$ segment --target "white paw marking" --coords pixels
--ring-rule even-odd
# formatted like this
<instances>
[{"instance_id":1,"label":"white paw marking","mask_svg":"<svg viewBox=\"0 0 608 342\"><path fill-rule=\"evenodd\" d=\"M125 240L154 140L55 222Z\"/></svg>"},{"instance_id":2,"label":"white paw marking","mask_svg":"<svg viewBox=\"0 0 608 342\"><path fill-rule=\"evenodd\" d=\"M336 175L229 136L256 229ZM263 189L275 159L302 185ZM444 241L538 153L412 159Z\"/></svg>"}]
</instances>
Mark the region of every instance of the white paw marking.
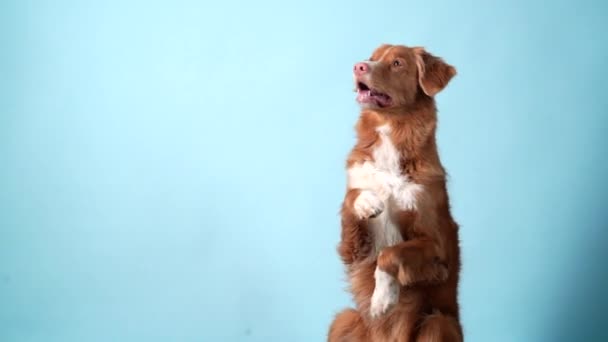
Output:
<instances>
[{"instance_id":1,"label":"white paw marking","mask_svg":"<svg viewBox=\"0 0 608 342\"><path fill-rule=\"evenodd\" d=\"M387 200L396 187L400 186L401 182L399 177L375 167L373 163L369 162L365 162L360 164L357 164L348 169L348 177L347 182L349 188L367 189L375 192L378 197L384 201Z\"/></svg>"},{"instance_id":2,"label":"white paw marking","mask_svg":"<svg viewBox=\"0 0 608 342\"><path fill-rule=\"evenodd\" d=\"M409 182L405 182L395 189L393 196L395 200L398 207L403 210L417 210L417 197L419 193L422 193L423 189L422 185L414 183Z\"/></svg>"},{"instance_id":3,"label":"white paw marking","mask_svg":"<svg viewBox=\"0 0 608 342\"><path fill-rule=\"evenodd\" d=\"M353 205L355 213L359 219L366 219L377 215L384 210L384 204L382 200L373 192L368 190L362 190L359 194L355 200Z\"/></svg>"},{"instance_id":4,"label":"white paw marking","mask_svg":"<svg viewBox=\"0 0 608 342\"><path fill-rule=\"evenodd\" d=\"M376 318L386 313L398 302L400 289L399 290L399 285L394 277L378 268L376 268L374 275L376 283L375 284L375 288L371 300L370 313L372 318Z\"/></svg>"}]
</instances>

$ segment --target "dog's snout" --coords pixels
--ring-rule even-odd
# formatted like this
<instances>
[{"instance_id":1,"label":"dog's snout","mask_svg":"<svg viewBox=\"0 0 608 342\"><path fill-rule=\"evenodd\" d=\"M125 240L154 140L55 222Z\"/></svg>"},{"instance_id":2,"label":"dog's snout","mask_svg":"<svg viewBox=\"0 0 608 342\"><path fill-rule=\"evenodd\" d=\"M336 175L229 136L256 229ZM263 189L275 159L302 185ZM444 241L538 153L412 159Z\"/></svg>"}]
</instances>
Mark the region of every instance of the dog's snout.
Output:
<instances>
[{"instance_id":1,"label":"dog's snout","mask_svg":"<svg viewBox=\"0 0 608 342\"><path fill-rule=\"evenodd\" d=\"M369 65L366 63L361 62L356 64L355 63L354 70L355 75L362 75L368 72L369 70Z\"/></svg>"}]
</instances>

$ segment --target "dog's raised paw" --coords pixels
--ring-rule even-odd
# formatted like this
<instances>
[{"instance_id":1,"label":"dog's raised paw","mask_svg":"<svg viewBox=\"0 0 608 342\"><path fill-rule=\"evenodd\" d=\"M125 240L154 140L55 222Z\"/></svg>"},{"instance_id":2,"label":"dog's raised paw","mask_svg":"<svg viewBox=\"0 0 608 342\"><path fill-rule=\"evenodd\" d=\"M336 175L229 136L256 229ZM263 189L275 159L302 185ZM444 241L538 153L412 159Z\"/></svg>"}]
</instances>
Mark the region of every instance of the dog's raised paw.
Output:
<instances>
[{"instance_id":1,"label":"dog's raised paw","mask_svg":"<svg viewBox=\"0 0 608 342\"><path fill-rule=\"evenodd\" d=\"M358 196L355 200L353 205L355 213L359 219L366 219L374 217L380 214L384 209L384 204L382 200L373 192L368 190L362 190Z\"/></svg>"},{"instance_id":2,"label":"dog's raised paw","mask_svg":"<svg viewBox=\"0 0 608 342\"><path fill-rule=\"evenodd\" d=\"M376 282L374 291L372 295L370 307L370 313L373 319L385 314L398 302L399 296L399 286L395 278L394 278L389 274L377 268L374 275Z\"/></svg>"}]
</instances>

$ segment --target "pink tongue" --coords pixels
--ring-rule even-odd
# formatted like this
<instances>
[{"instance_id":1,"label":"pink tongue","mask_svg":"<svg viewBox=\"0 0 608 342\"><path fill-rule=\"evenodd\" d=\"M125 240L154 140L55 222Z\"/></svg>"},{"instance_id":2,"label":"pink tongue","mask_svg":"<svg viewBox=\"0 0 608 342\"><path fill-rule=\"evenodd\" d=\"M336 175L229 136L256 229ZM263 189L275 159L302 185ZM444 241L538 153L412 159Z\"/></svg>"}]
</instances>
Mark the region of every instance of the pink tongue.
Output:
<instances>
[{"instance_id":1,"label":"pink tongue","mask_svg":"<svg viewBox=\"0 0 608 342\"><path fill-rule=\"evenodd\" d=\"M388 99L385 97L381 95L373 95L371 94L371 90L359 90L357 96L357 101L360 103L373 103L379 106L384 106L388 105Z\"/></svg>"}]
</instances>

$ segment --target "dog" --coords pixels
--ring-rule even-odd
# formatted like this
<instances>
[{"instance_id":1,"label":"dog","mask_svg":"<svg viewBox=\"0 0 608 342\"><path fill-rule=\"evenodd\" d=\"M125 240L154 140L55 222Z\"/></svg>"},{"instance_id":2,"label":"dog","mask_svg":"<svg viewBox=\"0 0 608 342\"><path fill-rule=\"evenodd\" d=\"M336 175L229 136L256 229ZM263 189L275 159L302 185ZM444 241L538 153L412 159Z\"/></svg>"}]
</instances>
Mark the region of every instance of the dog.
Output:
<instances>
[{"instance_id":1,"label":"dog","mask_svg":"<svg viewBox=\"0 0 608 342\"><path fill-rule=\"evenodd\" d=\"M354 76L358 101L361 107L361 114L356 125L357 141L347 159L347 189L341 211L341 238L337 251L345 265L356 307L343 311L336 316L329 329L328 342L349 341L463 341L457 296L460 267L459 227L452 217L446 186L446 175L438 154L435 136L437 121L435 95L444 89L457 72L454 67L420 47L384 44L378 47L368 60L358 63L354 67Z\"/></svg>"}]
</instances>

